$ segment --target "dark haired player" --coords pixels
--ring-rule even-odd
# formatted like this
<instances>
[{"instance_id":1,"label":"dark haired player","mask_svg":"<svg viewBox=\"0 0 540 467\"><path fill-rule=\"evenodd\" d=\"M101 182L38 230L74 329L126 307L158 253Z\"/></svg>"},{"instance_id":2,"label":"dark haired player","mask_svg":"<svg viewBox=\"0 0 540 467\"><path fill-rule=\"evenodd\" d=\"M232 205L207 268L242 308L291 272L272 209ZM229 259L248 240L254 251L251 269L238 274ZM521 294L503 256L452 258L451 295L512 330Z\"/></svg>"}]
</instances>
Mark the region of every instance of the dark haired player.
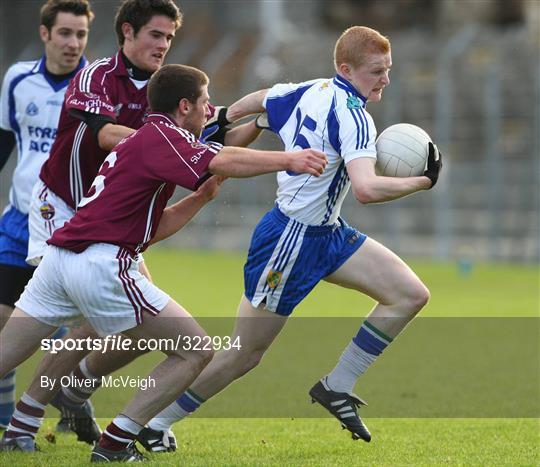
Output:
<instances>
[{"instance_id":1,"label":"dark haired player","mask_svg":"<svg viewBox=\"0 0 540 467\"><path fill-rule=\"evenodd\" d=\"M274 152L222 146L218 143L203 144L198 138L209 115L208 77L200 70L180 65L167 65L154 74L149 85L149 101L152 109L143 127L117 145L105 160L87 195L81 200L77 214L62 228L57 230L49 241L48 250L0 336L0 376L30 356L38 347L41 339L51 334L58 326L83 316L100 335L123 333L133 339L176 339L178 335L204 338L206 334L189 313L140 273L137 266L137 255L151 244L168 237L184 226L217 192L221 178L208 178L213 174L230 177L247 177L280 170L286 170L318 176L325 170L326 156L322 152L310 149L297 152ZM133 442L148 421L186 389L212 358L213 351L178 348L166 351L167 357L147 377L155 383L152 391L140 390L124 410L109 424L92 453L91 461L134 461L143 459ZM177 185L198 191L168 208L166 204Z\"/></svg>"},{"instance_id":2,"label":"dark haired player","mask_svg":"<svg viewBox=\"0 0 540 467\"><path fill-rule=\"evenodd\" d=\"M147 106L147 80L162 64L176 31L181 25L182 15L173 0L125 0L120 6L115 19L115 28L120 48L116 55L93 62L77 74L66 91L59 118L55 141L51 149L49 157L43 165L29 201L28 219L29 235L27 263L36 266L45 252L46 240L74 214L77 205L89 188L106 155L122 138L131 134L142 125ZM13 448L32 451L36 447L33 440L39 426L28 427L24 422L29 413L41 413L41 388L31 388L24 394L4 436L3 449L9 439ZM63 418L70 421L70 426L77 434L79 440L91 443L98 439L100 431L94 419L91 404L85 400L81 404L59 397L54 405L61 409ZM80 329L71 329L67 337L73 338L87 335L88 326ZM150 275L141 260L140 268L145 274Z\"/></svg>"},{"instance_id":3,"label":"dark haired player","mask_svg":"<svg viewBox=\"0 0 540 467\"><path fill-rule=\"evenodd\" d=\"M115 17L115 27L120 49L114 56L95 61L78 74L67 91L59 122L57 138L48 161L42 168L39 181L34 189L30 211L30 236L28 262L38 264L45 251L47 238L74 215L78 205L90 187L99 168L110 150L120 141L142 126L147 109L147 83L149 78L162 65L176 31L181 25L182 15L173 0L124 0ZM91 404L66 388L52 402L70 422L70 426L77 434L79 440L92 443L99 438L100 430L94 419ZM49 402L52 395L48 389L40 386L40 381L37 377L22 397L26 402L11 423L22 427L23 421L30 413L42 414L44 405ZM84 354L73 350L54 362L44 360L35 374L43 374L52 371L60 371L65 366L69 371L78 365ZM40 424L35 425L30 428L8 431L3 438L10 437L13 448L31 451L35 448L34 439ZM223 136L227 144L246 145L259 134L254 124L250 123L234 128ZM90 325L70 330L66 338L87 338L92 331ZM90 377L83 360L77 370ZM139 266L144 275L150 276L139 255Z\"/></svg>"},{"instance_id":4,"label":"dark haired player","mask_svg":"<svg viewBox=\"0 0 540 467\"><path fill-rule=\"evenodd\" d=\"M40 175L40 183L34 189L30 211L30 238L28 262L37 266L43 254L47 240L54 230L62 226L74 213L78 204L89 188L101 164L111 149L123 138L131 134L142 125L144 115L147 109L146 85L149 78L162 64L176 31L180 27L182 15L172 0L126 0L118 10L115 21L115 28L121 49L114 56L95 61L78 74L67 89L58 127L57 137L49 158L43 166Z\"/></svg>"}]
</instances>

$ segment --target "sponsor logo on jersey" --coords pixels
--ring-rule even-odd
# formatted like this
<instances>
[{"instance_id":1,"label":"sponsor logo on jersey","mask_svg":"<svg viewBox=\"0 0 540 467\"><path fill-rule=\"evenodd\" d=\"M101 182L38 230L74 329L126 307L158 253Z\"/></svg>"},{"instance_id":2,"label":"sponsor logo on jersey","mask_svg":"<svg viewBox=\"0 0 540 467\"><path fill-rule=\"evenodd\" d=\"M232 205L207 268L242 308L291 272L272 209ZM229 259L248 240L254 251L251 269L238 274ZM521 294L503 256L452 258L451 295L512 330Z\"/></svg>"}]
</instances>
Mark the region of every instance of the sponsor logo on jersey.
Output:
<instances>
[{"instance_id":1,"label":"sponsor logo on jersey","mask_svg":"<svg viewBox=\"0 0 540 467\"><path fill-rule=\"evenodd\" d=\"M199 141L198 141L191 143L191 147L195 149L207 149L208 146L205 144Z\"/></svg>"},{"instance_id":2,"label":"sponsor logo on jersey","mask_svg":"<svg viewBox=\"0 0 540 467\"><path fill-rule=\"evenodd\" d=\"M281 283L282 277L282 272L271 270L270 270L267 276L266 280L267 284L270 289L275 289Z\"/></svg>"},{"instance_id":3,"label":"sponsor logo on jersey","mask_svg":"<svg viewBox=\"0 0 540 467\"><path fill-rule=\"evenodd\" d=\"M362 101L356 96L349 96L347 99L347 108L350 109L360 109L362 106Z\"/></svg>"},{"instance_id":4,"label":"sponsor logo on jersey","mask_svg":"<svg viewBox=\"0 0 540 467\"><path fill-rule=\"evenodd\" d=\"M26 114L30 116L34 116L38 115L39 111L39 109L35 103L34 102L30 102L26 108Z\"/></svg>"},{"instance_id":5,"label":"sponsor logo on jersey","mask_svg":"<svg viewBox=\"0 0 540 467\"><path fill-rule=\"evenodd\" d=\"M138 103L129 103L128 105L128 109L133 110L138 110L142 109L142 104Z\"/></svg>"},{"instance_id":6,"label":"sponsor logo on jersey","mask_svg":"<svg viewBox=\"0 0 540 467\"><path fill-rule=\"evenodd\" d=\"M43 201L40 207L40 213L42 218L46 220L49 220L53 218L55 214L55 210L54 206L47 201Z\"/></svg>"},{"instance_id":7,"label":"sponsor logo on jersey","mask_svg":"<svg viewBox=\"0 0 540 467\"><path fill-rule=\"evenodd\" d=\"M49 100L45 103L48 105L55 106L62 106L63 101L53 100Z\"/></svg>"},{"instance_id":8,"label":"sponsor logo on jersey","mask_svg":"<svg viewBox=\"0 0 540 467\"><path fill-rule=\"evenodd\" d=\"M33 152L49 153L52 143L56 136L56 128L35 126L28 125L28 135L30 136L28 150Z\"/></svg>"},{"instance_id":9,"label":"sponsor logo on jersey","mask_svg":"<svg viewBox=\"0 0 540 467\"><path fill-rule=\"evenodd\" d=\"M76 98L72 98L66 103L70 106L79 107L86 107L87 109L94 108L104 108L110 112L114 112L116 108L111 105L101 101L98 99L83 101Z\"/></svg>"},{"instance_id":10,"label":"sponsor logo on jersey","mask_svg":"<svg viewBox=\"0 0 540 467\"><path fill-rule=\"evenodd\" d=\"M35 126L29 125L28 128L28 132L31 137L44 138L49 138L54 139L56 136L57 131L56 128L46 127Z\"/></svg>"},{"instance_id":11,"label":"sponsor logo on jersey","mask_svg":"<svg viewBox=\"0 0 540 467\"><path fill-rule=\"evenodd\" d=\"M190 159L193 164L197 164L198 162L203 156L206 151L204 150L203 150L192 156L191 159Z\"/></svg>"}]
</instances>

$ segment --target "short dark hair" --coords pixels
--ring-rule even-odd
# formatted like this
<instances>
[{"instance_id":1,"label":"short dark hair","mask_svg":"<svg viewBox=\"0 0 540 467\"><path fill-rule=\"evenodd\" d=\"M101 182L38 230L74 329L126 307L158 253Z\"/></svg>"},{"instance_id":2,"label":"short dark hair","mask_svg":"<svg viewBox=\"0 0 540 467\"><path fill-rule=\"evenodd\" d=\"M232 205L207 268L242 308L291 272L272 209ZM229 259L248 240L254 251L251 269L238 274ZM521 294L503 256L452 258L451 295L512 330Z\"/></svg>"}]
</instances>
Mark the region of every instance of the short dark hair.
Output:
<instances>
[{"instance_id":1,"label":"short dark hair","mask_svg":"<svg viewBox=\"0 0 540 467\"><path fill-rule=\"evenodd\" d=\"M40 24L46 27L50 32L54 25L59 12L66 12L71 13L77 16L81 16L85 15L88 19L89 24L93 20L94 16L93 12L91 10L88 0L49 0L41 7L40 14Z\"/></svg>"},{"instance_id":2,"label":"short dark hair","mask_svg":"<svg viewBox=\"0 0 540 467\"><path fill-rule=\"evenodd\" d=\"M180 101L185 98L194 104L201 95L201 88L209 83L208 76L202 71L196 68L184 65L173 64L163 66L153 74L149 81L147 91L149 104L152 111L171 113L175 111Z\"/></svg>"},{"instance_id":3,"label":"short dark hair","mask_svg":"<svg viewBox=\"0 0 540 467\"><path fill-rule=\"evenodd\" d=\"M125 0L119 8L115 18L115 29L119 45L123 46L125 39L122 29L122 24L129 23L133 28L135 34L156 15L161 15L169 17L175 24L176 30L182 25L182 14L173 0Z\"/></svg>"}]
</instances>

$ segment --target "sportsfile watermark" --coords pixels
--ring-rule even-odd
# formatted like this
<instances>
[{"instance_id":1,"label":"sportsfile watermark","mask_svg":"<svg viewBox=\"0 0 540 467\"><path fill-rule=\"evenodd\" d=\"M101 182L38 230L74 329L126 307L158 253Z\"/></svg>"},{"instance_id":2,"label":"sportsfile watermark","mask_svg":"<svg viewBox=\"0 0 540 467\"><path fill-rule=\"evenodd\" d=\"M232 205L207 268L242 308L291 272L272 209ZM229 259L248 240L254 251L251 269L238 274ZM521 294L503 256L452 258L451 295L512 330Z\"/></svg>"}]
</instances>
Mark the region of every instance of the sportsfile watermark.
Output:
<instances>
[{"instance_id":1,"label":"sportsfile watermark","mask_svg":"<svg viewBox=\"0 0 540 467\"><path fill-rule=\"evenodd\" d=\"M540 381L540 318L444 318L417 317L384 351L359 379L353 391L370 405L361 407L360 413L367 418L540 418L540 400L538 396ZM308 392L315 383L333 369L345 348L358 331L362 318L319 318L293 317L288 321L256 368L201 405L191 417L214 418L248 417L257 418L284 418L325 417L329 414L317 404L312 404ZM153 382L148 376L164 358L163 352L150 351L111 374L99 370L99 357L90 357L100 387L91 393L97 417L113 417L133 396L137 389L158 388L160 384L158 377ZM228 336L238 329L242 340L236 342L223 337L214 341L220 349L230 348L223 371L227 372L237 359L244 361L253 351L253 339L272 323L265 318L203 318L197 320L209 336ZM100 357L107 357L111 349L139 348L136 342L112 336L105 339L46 344L49 352L58 352L62 349L95 348ZM37 355L32 362L18 370L19 381L30 381L41 356ZM145 349L172 346L172 342L147 340L140 343ZM198 342L186 340L186 348L194 350L212 344L209 340ZM56 382L56 387L64 384L71 388L82 383L65 378ZM43 381L43 385L50 388L54 381Z\"/></svg>"},{"instance_id":2,"label":"sportsfile watermark","mask_svg":"<svg viewBox=\"0 0 540 467\"><path fill-rule=\"evenodd\" d=\"M42 339L41 344L41 350L55 354L61 351L95 351L103 353L111 351L159 351L163 352L180 350L191 351L205 351L212 350L216 351L225 350L241 350L241 346L240 337L220 336L198 336L178 335L176 339L143 339L135 340L125 337L117 335L110 335L103 338L94 338L90 337L84 338L46 339Z\"/></svg>"}]
</instances>

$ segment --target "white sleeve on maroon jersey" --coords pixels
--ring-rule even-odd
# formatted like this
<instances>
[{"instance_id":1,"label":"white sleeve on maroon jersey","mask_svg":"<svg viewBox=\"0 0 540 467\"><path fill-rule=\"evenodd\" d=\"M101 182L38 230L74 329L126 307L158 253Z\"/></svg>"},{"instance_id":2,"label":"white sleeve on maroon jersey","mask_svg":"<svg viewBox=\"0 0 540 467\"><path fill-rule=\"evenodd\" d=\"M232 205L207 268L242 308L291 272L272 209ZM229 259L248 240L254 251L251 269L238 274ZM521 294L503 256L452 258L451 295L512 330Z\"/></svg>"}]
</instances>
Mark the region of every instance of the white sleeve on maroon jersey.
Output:
<instances>
[{"instance_id":1,"label":"white sleeve on maroon jersey","mask_svg":"<svg viewBox=\"0 0 540 467\"><path fill-rule=\"evenodd\" d=\"M80 71L72 81L66 93L65 100L65 104L68 111L77 110L93 114L107 116L116 120L116 112L115 105L111 102L104 73L108 68L108 64L110 59L106 58L92 63Z\"/></svg>"}]
</instances>

